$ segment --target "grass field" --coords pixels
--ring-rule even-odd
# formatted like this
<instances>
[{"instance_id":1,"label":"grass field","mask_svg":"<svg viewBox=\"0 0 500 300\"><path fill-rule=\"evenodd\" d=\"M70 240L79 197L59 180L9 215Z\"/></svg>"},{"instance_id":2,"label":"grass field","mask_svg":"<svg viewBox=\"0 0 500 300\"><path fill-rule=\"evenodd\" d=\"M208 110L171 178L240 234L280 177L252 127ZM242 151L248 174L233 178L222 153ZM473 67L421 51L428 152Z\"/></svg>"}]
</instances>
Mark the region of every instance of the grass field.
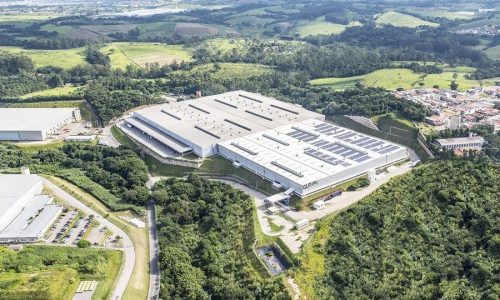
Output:
<instances>
[{"instance_id":1,"label":"grass field","mask_svg":"<svg viewBox=\"0 0 500 300\"><path fill-rule=\"evenodd\" d=\"M128 43L112 43L101 48L101 52L110 56L112 67L117 68L124 69L127 65L132 64L143 66L147 63L153 63L157 62L161 65L173 63L175 61L179 62L191 60L191 53L181 45L168 45L157 43Z\"/></svg>"},{"instance_id":2,"label":"grass field","mask_svg":"<svg viewBox=\"0 0 500 300\"><path fill-rule=\"evenodd\" d=\"M343 32L347 27L355 26L359 26L362 24L358 22L353 22L348 25L338 24L325 21L323 17L311 22L307 23L298 27L297 30L300 36L304 37L312 35L326 35L339 34Z\"/></svg>"},{"instance_id":3,"label":"grass field","mask_svg":"<svg viewBox=\"0 0 500 300\"><path fill-rule=\"evenodd\" d=\"M25 95L21 96L22 99L28 99L34 97L52 97L67 96L73 94L80 88L72 86L66 85L64 86L58 87L40 91L33 92Z\"/></svg>"},{"instance_id":4,"label":"grass field","mask_svg":"<svg viewBox=\"0 0 500 300\"><path fill-rule=\"evenodd\" d=\"M24 102L10 103L0 103L0 108L63 108L80 107L84 101L80 100L72 100L70 101L54 101L32 102L28 102L22 103Z\"/></svg>"},{"instance_id":5,"label":"grass field","mask_svg":"<svg viewBox=\"0 0 500 300\"><path fill-rule=\"evenodd\" d=\"M487 56L491 59L498 60L500 60L500 45L497 45L497 46L485 49L484 51Z\"/></svg>"},{"instance_id":6,"label":"grass field","mask_svg":"<svg viewBox=\"0 0 500 300\"><path fill-rule=\"evenodd\" d=\"M409 8L404 10L408 12L423 17L440 18L444 18L452 20L466 20L471 19L475 17L475 12L469 11L452 11L440 9L415 8Z\"/></svg>"},{"instance_id":7,"label":"grass field","mask_svg":"<svg viewBox=\"0 0 500 300\"><path fill-rule=\"evenodd\" d=\"M324 247L329 235L330 223L335 217L335 215L331 215L320 221L316 226L318 229L304 245L303 244L302 252L299 258L301 260L301 264L299 268L295 270L293 270L291 275L299 286L302 293L309 299L316 299L314 284L317 278L323 275L325 270L325 264Z\"/></svg>"},{"instance_id":8,"label":"grass field","mask_svg":"<svg viewBox=\"0 0 500 300\"><path fill-rule=\"evenodd\" d=\"M436 85L442 88L449 88L451 83L455 79L453 78L455 71L457 74L456 83L457 81L459 90L466 90L476 86L480 86L480 81L466 79L464 76L473 72L473 68L463 67L457 67L455 68L444 68L445 72L438 74L419 74L409 69L400 68L388 69L383 69L375 71L366 75L360 76L341 78L324 78L312 80L310 84L318 86L327 86L334 89L343 89L353 87L356 82L362 82L365 86L378 87L383 87L390 90L394 90L398 88L411 89L420 87L419 83L424 83L423 88L429 88ZM495 79L482 80L483 86L494 85Z\"/></svg>"},{"instance_id":9,"label":"grass field","mask_svg":"<svg viewBox=\"0 0 500 300\"><path fill-rule=\"evenodd\" d=\"M213 70L213 74L218 77L222 79L231 79L235 77L244 78L254 76L259 76L270 72L272 70L268 67L263 65L252 64L236 63L219 63L220 69L216 70L215 69L213 64L208 64L197 66L190 72L203 72Z\"/></svg>"},{"instance_id":10,"label":"grass field","mask_svg":"<svg viewBox=\"0 0 500 300\"><path fill-rule=\"evenodd\" d=\"M25 14L1 14L0 17L0 22L13 22L20 21L24 22L29 21L41 21L46 20L57 17L59 16L52 14L41 14L39 13L35 14L31 14L27 13Z\"/></svg>"},{"instance_id":11,"label":"grass field","mask_svg":"<svg viewBox=\"0 0 500 300\"><path fill-rule=\"evenodd\" d=\"M398 27L407 27L414 28L420 26L428 26L435 27L440 25L436 23L429 22L413 16L400 13L392 11L388 11L377 17L376 22L377 24L382 25L389 24Z\"/></svg>"},{"instance_id":12,"label":"grass field","mask_svg":"<svg viewBox=\"0 0 500 300\"><path fill-rule=\"evenodd\" d=\"M33 62L36 67L51 66L59 67L67 69L74 67L80 64L85 64L84 55L84 48L78 48L59 50L39 50L23 49L19 47L0 47L0 53L3 52L18 54L23 54L31 58Z\"/></svg>"},{"instance_id":13,"label":"grass field","mask_svg":"<svg viewBox=\"0 0 500 300\"><path fill-rule=\"evenodd\" d=\"M107 299L110 294L112 287L121 265L122 255L121 251L97 249L82 249L70 247L40 246L25 246L21 251L15 251L0 247L0 267L4 270L0 274L0 299L71 299L77 287L80 280L96 280L100 282L94 294L94 299Z\"/></svg>"},{"instance_id":14,"label":"grass field","mask_svg":"<svg viewBox=\"0 0 500 300\"><path fill-rule=\"evenodd\" d=\"M130 212L113 212L102 203L94 197L76 186L61 178L52 176L47 176L51 181L72 195L80 201L106 218L125 231L132 240L136 254L136 260L132 276L123 298L125 300L146 299L149 286L149 242L146 228L137 228L119 217L125 215L130 215Z\"/></svg>"}]
</instances>

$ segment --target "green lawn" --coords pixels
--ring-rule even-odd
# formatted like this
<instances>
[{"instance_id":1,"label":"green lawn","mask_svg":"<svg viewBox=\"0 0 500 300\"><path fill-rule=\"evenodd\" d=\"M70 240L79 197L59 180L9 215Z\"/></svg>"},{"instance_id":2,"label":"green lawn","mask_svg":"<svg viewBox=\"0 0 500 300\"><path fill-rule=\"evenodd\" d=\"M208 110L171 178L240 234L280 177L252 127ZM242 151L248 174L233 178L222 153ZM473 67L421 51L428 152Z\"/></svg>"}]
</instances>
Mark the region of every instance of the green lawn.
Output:
<instances>
[{"instance_id":1,"label":"green lawn","mask_svg":"<svg viewBox=\"0 0 500 300\"><path fill-rule=\"evenodd\" d=\"M59 50L37 50L25 49L18 47L14 47L2 46L0 49L0 53L3 52L18 54L23 54L31 58L33 62L36 67L51 66L59 67L67 69L74 67L80 64L85 64L84 55L84 48L78 48Z\"/></svg>"},{"instance_id":2,"label":"green lawn","mask_svg":"<svg viewBox=\"0 0 500 300\"><path fill-rule=\"evenodd\" d=\"M376 24L382 25L389 24L398 27L407 27L414 28L420 26L427 26L436 27L440 25L436 23L429 22L413 16L392 11L388 11L379 16L376 20Z\"/></svg>"},{"instance_id":3,"label":"green lawn","mask_svg":"<svg viewBox=\"0 0 500 300\"><path fill-rule=\"evenodd\" d=\"M338 24L325 21L323 16L314 21L302 25L297 28L298 33L302 37L313 35L326 35L339 34L343 32L347 27L355 26L359 26L362 24L358 22L353 22L348 25Z\"/></svg>"},{"instance_id":4,"label":"green lawn","mask_svg":"<svg viewBox=\"0 0 500 300\"><path fill-rule=\"evenodd\" d=\"M101 52L110 56L112 67L124 69L127 65L132 64L143 66L147 63L159 63L160 65L169 64L175 61L179 62L184 61L188 61L192 59L191 53L181 45L168 45L157 43L130 43L125 42L121 43L112 43L101 48Z\"/></svg>"},{"instance_id":5,"label":"green lawn","mask_svg":"<svg viewBox=\"0 0 500 300\"><path fill-rule=\"evenodd\" d=\"M320 86L327 86L336 89L340 89L344 87L352 87L355 83L359 81L363 82L365 86L378 87L383 87L390 90L394 90L398 88L411 89L420 87L419 83L424 82L423 88L429 88L437 85L442 88L449 88L455 72L458 74L456 80L459 90L466 90L476 86L480 86L480 81L466 79L464 76L474 71L474 68L464 67L456 67L454 68L444 68L445 72L438 74L420 74L408 69L401 68L383 69L361 76L341 78L324 78L312 80L310 84ZM494 85L495 79L482 80L483 86Z\"/></svg>"},{"instance_id":6,"label":"green lawn","mask_svg":"<svg viewBox=\"0 0 500 300\"><path fill-rule=\"evenodd\" d=\"M23 95L21 98L24 99L28 99L34 97L52 97L67 96L74 93L78 90L78 87L66 85L64 86L58 87L40 91L38 91Z\"/></svg>"},{"instance_id":7,"label":"green lawn","mask_svg":"<svg viewBox=\"0 0 500 300\"><path fill-rule=\"evenodd\" d=\"M43 14L39 13L33 14L28 13L24 13L22 14L1 14L0 17L0 22L9 22L24 21L22 22L29 21L41 21L57 17L59 16L52 14Z\"/></svg>"}]
</instances>

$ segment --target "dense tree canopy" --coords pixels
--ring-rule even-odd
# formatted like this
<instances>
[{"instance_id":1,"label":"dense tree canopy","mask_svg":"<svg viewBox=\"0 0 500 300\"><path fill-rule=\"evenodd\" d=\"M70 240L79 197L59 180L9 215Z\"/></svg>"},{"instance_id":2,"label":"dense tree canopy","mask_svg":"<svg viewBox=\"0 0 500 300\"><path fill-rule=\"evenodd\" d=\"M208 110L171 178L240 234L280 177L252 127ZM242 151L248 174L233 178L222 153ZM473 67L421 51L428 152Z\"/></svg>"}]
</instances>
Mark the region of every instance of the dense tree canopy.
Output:
<instances>
[{"instance_id":1,"label":"dense tree canopy","mask_svg":"<svg viewBox=\"0 0 500 300\"><path fill-rule=\"evenodd\" d=\"M250 256L254 255L251 248L255 238L253 231L253 203L249 196L223 183L203 179L191 175L186 180L170 179L156 185L152 196L161 208L158 218L161 277L161 299L289 299L280 278L263 279L252 264Z\"/></svg>"},{"instance_id":2,"label":"dense tree canopy","mask_svg":"<svg viewBox=\"0 0 500 300\"><path fill-rule=\"evenodd\" d=\"M454 161L440 161L422 166L382 187L355 206L338 215L331 224L330 237L325 247L326 271L316 283L317 294L320 299L379 299L386 298L425 299L497 299L500 292L500 201L500 165L489 162Z\"/></svg>"}]
</instances>

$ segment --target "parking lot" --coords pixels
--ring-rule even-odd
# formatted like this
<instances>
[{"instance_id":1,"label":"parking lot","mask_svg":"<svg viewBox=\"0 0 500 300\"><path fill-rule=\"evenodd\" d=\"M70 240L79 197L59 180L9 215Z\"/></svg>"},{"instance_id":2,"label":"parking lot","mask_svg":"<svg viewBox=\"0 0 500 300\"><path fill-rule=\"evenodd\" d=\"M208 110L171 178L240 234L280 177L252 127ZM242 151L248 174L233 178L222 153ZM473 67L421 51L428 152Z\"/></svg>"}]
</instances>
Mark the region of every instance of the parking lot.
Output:
<instances>
[{"instance_id":1,"label":"parking lot","mask_svg":"<svg viewBox=\"0 0 500 300\"><path fill-rule=\"evenodd\" d=\"M93 216L84 216L76 210L72 209L71 210L65 209L58 219L54 223L47 234L47 243L55 244L55 243L67 245L76 245L84 236L88 235L87 239L95 246L106 246L106 230L99 230L103 227L96 224L92 227Z\"/></svg>"}]
</instances>

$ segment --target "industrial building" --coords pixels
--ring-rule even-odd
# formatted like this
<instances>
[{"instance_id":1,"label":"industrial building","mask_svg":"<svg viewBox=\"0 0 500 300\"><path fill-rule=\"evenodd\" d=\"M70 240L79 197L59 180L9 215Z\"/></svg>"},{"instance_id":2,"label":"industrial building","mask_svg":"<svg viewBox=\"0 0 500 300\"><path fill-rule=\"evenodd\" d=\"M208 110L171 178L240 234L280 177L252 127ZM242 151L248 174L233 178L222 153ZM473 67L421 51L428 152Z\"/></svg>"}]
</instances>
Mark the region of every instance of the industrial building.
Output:
<instances>
[{"instance_id":1,"label":"industrial building","mask_svg":"<svg viewBox=\"0 0 500 300\"><path fill-rule=\"evenodd\" d=\"M485 143L485 139L480 136L470 136L468 137L451 138L441 139L436 139L433 143L440 149L471 149L480 150Z\"/></svg>"},{"instance_id":2,"label":"industrial building","mask_svg":"<svg viewBox=\"0 0 500 300\"><path fill-rule=\"evenodd\" d=\"M0 141L42 141L53 135L58 134L61 128L72 121L77 121L81 119L79 108L0 108Z\"/></svg>"},{"instance_id":3,"label":"industrial building","mask_svg":"<svg viewBox=\"0 0 500 300\"><path fill-rule=\"evenodd\" d=\"M408 153L406 148L389 142L315 119L309 119L303 121L260 132L219 143L219 154L233 161L237 161L243 167L272 181L277 182L287 189L292 189L296 195L303 197L325 189L331 188L340 183L367 173L368 171L385 167L408 158Z\"/></svg>"},{"instance_id":4,"label":"industrial building","mask_svg":"<svg viewBox=\"0 0 500 300\"><path fill-rule=\"evenodd\" d=\"M227 140L312 118L324 121L324 116L307 110L301 107L257 94L243 91L235 91L218 95L178 102L170 102L145 108L134 112L121 127L125 132L161 156L171 155L172 153L182 154L193 153L201 157L206 157L217 154L217 143ZM171 153L165 153L165 146Z\"/></svg>"},{"instance_id":5,"label":"industrial building","mask_svg":"<svg viewBox=\"0 0 500 300\"><path fill-rule=\"evenodd\" d=\"M274 186L287 189L283 197L287 197L293 193L300 197L304 197L331 187L374 170L383 168L409 157L407 148L401 146L325 122L325 116L305 109L301 107L257 94L241 91L236 91L223 94L186 101L168 103L149 107L137 111L120 126L127 134L147 148L162 157L167 157L173 153L180 155L191 152L201 157L205 157L217 154L233 161L233 165L247 169L272 182Z\"/></svg>"},{"instance_id":6,"label":"industrial building","mask_svg":"<svg viewBox=\"0 0 500 300\"><path fill-rule=\"evenodd\" d=\"M53 203L53 197L49 195L42 195L43 187L42 180L37 175L23 174L0 174L0 243L26 243L35 242L41 239L46 231L57 218L62 211L62 207Z\"/></svg>"}]
</instances>

